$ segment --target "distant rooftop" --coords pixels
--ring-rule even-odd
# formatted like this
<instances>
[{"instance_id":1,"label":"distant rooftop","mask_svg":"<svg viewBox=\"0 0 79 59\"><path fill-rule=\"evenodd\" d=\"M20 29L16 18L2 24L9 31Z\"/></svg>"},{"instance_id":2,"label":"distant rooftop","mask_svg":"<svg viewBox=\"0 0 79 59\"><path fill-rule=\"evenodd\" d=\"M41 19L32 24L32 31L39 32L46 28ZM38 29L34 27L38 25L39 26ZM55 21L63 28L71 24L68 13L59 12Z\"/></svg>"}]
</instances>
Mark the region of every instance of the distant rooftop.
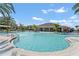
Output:
<instances>
[{"instance_id":1,"label":"distant rooftop","mask_svg":"<svg viewBox=\"0 0 79 59\"><path fill-rule=\"evenodd\" d=\"M45 23L38 26L41 27L46 28L49 27L54 27L52 26L56 23ZM69 27L64 25L60 25L60 27L65 28L71 28Z\"/></svg>"},{"instance_id":2,"label":"distant rooftop","mask_svg":"<svg viewBox=\"0 0 79 59\"><path fill-rule=\"evenodd\" d=\"M0 27L12 27L10 26L4 25L0 25Z\"/></svg>"},{"instance_id":3,"label":"distant rooftop","mask_svg":"<svg viewBox=\"0 0 79 59\"><path fill-rule=\"evenodd\" d=\"M39 26L39 27L46 28L52 28L54 24L55 23L45 23L40 25Z\"/></svg>"}]
</instances>

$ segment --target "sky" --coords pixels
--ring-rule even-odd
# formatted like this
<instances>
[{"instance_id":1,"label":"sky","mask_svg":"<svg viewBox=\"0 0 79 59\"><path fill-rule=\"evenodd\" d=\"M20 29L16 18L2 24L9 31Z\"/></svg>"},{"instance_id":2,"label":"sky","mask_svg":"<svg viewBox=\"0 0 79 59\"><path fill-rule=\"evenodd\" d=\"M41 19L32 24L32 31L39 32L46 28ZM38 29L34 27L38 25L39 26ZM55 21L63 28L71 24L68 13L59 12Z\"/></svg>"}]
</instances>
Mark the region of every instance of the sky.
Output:
<instances>
[{"instance_id":1,"label":"sky","mask_svg":"<svg viewBox=\"0 0 79 59\"><path fill-rule=\"evenodd\" d=\"M26 25L38 24L49 23L59 23L59 24L68 26L73 27L77 25L79 25L79 19L78 21L79 17L79 16L73 13L75 12L72 10L72 8L74 4L72 3L34 3L36 4L32 3L15 3L17 4L13 4L16 12L15 15L13 12L12 17L16 20L17 24L21 24L19 23Z\"/></svg>"}]
</instances>

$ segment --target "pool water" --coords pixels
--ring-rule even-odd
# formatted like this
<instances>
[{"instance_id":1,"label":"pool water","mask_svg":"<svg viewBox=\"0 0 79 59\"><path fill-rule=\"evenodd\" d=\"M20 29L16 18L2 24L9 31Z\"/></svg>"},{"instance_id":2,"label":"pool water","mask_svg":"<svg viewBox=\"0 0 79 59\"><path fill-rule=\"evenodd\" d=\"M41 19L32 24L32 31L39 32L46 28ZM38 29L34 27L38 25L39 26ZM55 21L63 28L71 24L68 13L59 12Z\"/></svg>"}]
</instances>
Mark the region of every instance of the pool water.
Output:
<instances>
[{"instance_id":1,"label":"pool water","mask_svg":"<svg viewBox=\"0 0 79 59\"><path fill-rule=\"evenodd\" d=\"M16 47L25 49L25 50L38 51L38 52L51 52L51 51L58 51L58 50L62 50L66 48L69 47L69 44L67 40L64 39L69 36L68 35L64 35L65 34L61 35L61 34L53 33L53 32L19 32L18 34L19 34L19 36L20 38L18 42L16 42L16 40L14 41L14 43ZM16 42L16 43L15 42Z\"/></svg>"}]
</instances>

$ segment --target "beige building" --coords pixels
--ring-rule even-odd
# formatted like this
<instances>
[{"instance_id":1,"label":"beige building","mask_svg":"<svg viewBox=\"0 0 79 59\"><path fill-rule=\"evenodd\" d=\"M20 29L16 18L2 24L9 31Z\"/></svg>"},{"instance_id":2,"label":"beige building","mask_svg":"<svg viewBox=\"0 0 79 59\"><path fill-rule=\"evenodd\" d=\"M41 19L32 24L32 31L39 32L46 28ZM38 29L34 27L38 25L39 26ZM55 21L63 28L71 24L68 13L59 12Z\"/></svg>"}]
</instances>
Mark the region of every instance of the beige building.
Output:
<instances>
[{"instance_id":1,"label":"beige building","mask_svg":"<svg viewBox=\"0 0 79 59\"><path fill-rule=\"evenodd\" d=\"M54 28L53 24L54 25L53 23L47 23L39 25L37 30L40 31L49 31L50 32L54 31L55 26ZM67 26L60 26L58 29L59 32L70 32L71 28Z\"/></svg>"}]
</instances>

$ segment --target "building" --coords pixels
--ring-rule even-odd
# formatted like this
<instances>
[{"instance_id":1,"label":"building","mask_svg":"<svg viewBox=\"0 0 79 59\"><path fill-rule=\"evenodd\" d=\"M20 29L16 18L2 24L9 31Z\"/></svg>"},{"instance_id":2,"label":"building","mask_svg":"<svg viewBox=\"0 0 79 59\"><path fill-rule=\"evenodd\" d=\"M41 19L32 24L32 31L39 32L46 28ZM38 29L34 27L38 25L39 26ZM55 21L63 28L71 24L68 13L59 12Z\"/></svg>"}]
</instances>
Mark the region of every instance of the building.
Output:
<instances>
[{"instance_id":1,"label":"building","mask_svg":"<svg viewBox=\"0 0 79 59\"><path fill-rule=\"evenodd\" d=\"M50 32L54 31L54 26L53 25L55 24L51 23L47 23L39 25L37 30L40 31L50 31Z\"/></svg>"},{"instance_id":2,"label":"building","mask_svg":"<svg viewBox=\"0 0 79 59\"><path fill-rule=\"evenodd\" d=\"M0 31L4 31L6 28L10 28L10 26L2 25L0 25Z\"/></svg>"},{"instance_id":3,"label":"building","mask_svg":"<svg viewBox=\"0 0 79 59\"><path fill-rule=\"evenodd\" d=\"M60 26L60 31L63 32L71 32L72 28L71 28L67 26Z\"/></svg>"},{"instance_id":4,"label":"building","mask_svg":"<svg viewBox=\"0 0 79 59\"><path fill-rule=\"evenodd\" d=\"M51 32L56 31L54 29L55 27L53 23L47 23L39 25L37 30L40 31L44 31ZM67 26L62 26L60 25L58 29L57 27L57 31L60 32L69 32L73 31L72 28L71 28Z\"/></svg>"}]
</instances>

